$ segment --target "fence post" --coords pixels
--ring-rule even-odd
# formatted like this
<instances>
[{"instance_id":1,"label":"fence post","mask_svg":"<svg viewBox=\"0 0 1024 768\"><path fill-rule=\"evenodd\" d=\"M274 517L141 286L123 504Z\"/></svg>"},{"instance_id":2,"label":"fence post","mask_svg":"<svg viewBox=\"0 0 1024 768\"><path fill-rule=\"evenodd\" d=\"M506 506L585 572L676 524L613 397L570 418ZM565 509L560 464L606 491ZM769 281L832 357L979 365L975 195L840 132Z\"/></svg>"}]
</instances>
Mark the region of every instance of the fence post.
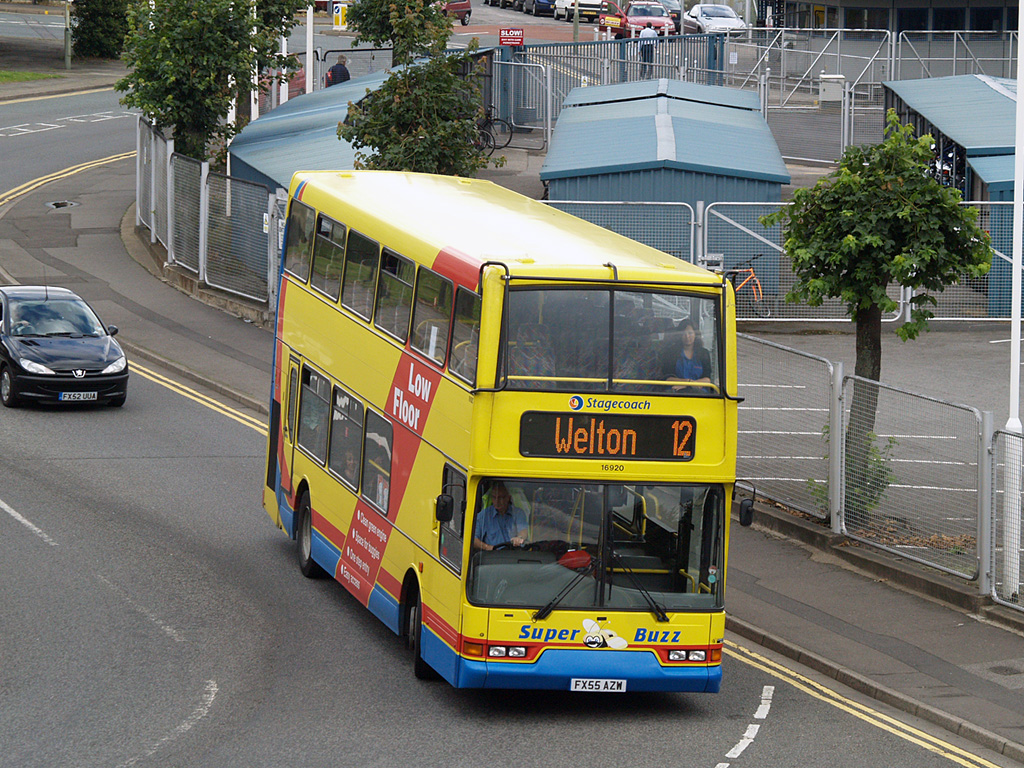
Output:
<instances>
[{"instance_id":1,"label":"fence post","mask_svg":"<svg viewBox=\"0 0 1024 768\"><path fill-rule=\"evenodd\" d=\"M157 243L155 210L156 204L156 174L155 170L156 148L157 141L156 134L156 124L150 132L150 148L149 157L151 170L150 177L150 188L149 211L148 211L150 231L150 240L151 244Z\"/></svg>"},{"instance_id":2,"label":"fence post","mask_svg":"<svg viewBox=\"0 0 1024 768\"><path fill-rule=\"evenodd\" d=\"M201 166L199 210L199 240L198 267L200 283L204 283L206 278L209 223L209 191L208 187L209 163L204 161Z\"/></svg>"},{"instance_id":3,"label":"fence post","mask_svg":"<svg viewBox=\"0 0 1024 768\"><path fill-rule=\"evenodd\" d=\"M706 232L705 223L705 208L703 199L695 202L694 216L695 230L693 239L694 255L694 264L702 264L705 262L705 244L704 240Z\"/></svg>"},{"instance_id":4,"label":"fence post","mask_svg":"<svg viewBox=\"0 0 1024 768\"><path fill-rule=\"evenodd\" d=\"M165 182L166 188L167 226L166 239L168 246L167 248L168 254L167 258L169 262L171 258L171 244L173 241L173 219L174 205L173 182L173 165L172 161L174 150L174 138L166 140L166 165Z\"/></svg>"},{"instance_id":5,"label":"fence post","mask_svg":"<svg viewBox=\"0 0 1024 768\"><path fill-rule=\"evenodd\" d=\"M992 570L993 562L992 535L994 528L993 478L994 430L994 419L992 411L982 411L981 416L978 452L978 528L977 536L978 568L978 586L980 595L985 596L991 593L993 576Z\"/></svg>"},{"instance_id":6,"label":"fence post","mask_svg":"<svg viewBox=\"0 0 1024 768\"><path fill-rule=\"evenodd\" d=\"M828 470L829 506L829 513L832 531L837 534L842 533L845 525L843 518L844 480L844 468L843 453L845 441L843 437L843 393L844 369L842 361L833 362L829 410Z\"/></svg>"},{"instance_id":7,"label":"fence post","mask_svg":"<svg viewBox=\"0 0 1024 768\"><path fill-rule=\"evenodd\" d=\"M142 116L138 114L136 126L136 227L141 226L142 222L141 212L138 203L141 198L143 149L142 146Z\"/></svg>"}]
</instances>

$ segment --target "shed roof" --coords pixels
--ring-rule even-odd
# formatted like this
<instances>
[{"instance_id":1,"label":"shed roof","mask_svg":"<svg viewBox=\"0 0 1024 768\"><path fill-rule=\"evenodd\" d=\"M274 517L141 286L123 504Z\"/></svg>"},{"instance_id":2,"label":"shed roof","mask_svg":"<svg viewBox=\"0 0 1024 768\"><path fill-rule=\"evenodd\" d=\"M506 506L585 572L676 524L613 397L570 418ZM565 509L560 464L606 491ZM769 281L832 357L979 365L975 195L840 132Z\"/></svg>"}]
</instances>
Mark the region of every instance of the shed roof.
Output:
<instances>
[{"instance_id":1,"label":"shed roof","mask_svg":"<svg viewBox=\"0 0 1024 768\"><path fill-rule=\"evenodd\" d=\"M247 125L232 141L228 151L234 160L239 160L265 178L253 179L287 189L293 173L298 170L328 170L354 167L355 151L350 144L337 136L337 124L346 118L349 102L359 101L367 92L378 89L390 73L380 71L292 99Z\"/></svg>"},{"instance_id":2,"label":"shed roof","mask_svg":"<svg viewBox=\"0 0 1024 768\"><path fill-rule=\"evenodd\" d=\"M882 83L907 105L930 122L937 129L964 148L968 156L1002 154L1014 151L1016 96L1016 80L982 75L963 75L915 80L893 81Z\"/></svg>"},{"instance_id":3,"label":"shed roof","mask_svg":"<svg viewBox=\"0 0 1024 768\"><path fill-rule=\"evenodd\" d=\"M662 81L574 89L564 102L577 105L561 111L541 173L544 180L659 168L668 168L789 184L790 177L772 134L758 109L756 96L714 86Z\"/></svg>"},{"instance_id":4,"label":"shed roof","mask_svg":"<svg viewBox=\"0 0 1024 768\"><path fill-rule=\"evenodd\" d=\"M975 174L993 191L997 189L1012 189L1014 184L1015 160L1015 154L1003 154L969 158L968 162Z\"/></svg>"}]
</instances>

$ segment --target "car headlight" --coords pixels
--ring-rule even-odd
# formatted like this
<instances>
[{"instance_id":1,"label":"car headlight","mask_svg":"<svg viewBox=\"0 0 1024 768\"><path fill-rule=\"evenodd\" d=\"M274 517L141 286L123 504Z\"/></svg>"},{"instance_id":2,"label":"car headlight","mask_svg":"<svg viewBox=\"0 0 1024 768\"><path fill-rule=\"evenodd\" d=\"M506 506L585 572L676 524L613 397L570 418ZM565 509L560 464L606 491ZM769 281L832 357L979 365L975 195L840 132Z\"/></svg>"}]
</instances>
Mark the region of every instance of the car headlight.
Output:
<instances>
[{"instance_id":1,"label":"car headlight","mask_svg":"<svg viewBox=\"0 0 1024 768\"><path fill-rule=\"evenodd\" d=\"M49 375L54 375L54 371L42 364L23 358L19 360L20 366L25 370L31 373Z\"/></svg>"},{"instance_id":2,"label":"car headlight","mask_svg":"<svg viewBox=\"0 0 1024 768\"><path fill-rule=\"evenodd\" d=\"M123 371L127 364L126 356L121 356L102 371L103 374L108 374L117 373Z\"/></svg>"}]
</instances>

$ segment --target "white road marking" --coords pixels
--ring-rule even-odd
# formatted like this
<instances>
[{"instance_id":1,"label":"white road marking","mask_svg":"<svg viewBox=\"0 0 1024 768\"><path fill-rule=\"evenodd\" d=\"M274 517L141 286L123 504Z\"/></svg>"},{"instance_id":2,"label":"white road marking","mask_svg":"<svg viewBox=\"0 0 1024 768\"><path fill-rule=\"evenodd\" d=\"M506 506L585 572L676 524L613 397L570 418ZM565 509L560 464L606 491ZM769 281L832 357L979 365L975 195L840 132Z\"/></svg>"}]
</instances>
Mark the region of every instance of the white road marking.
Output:
<instances>
[{"instance_id":1,"label":"white road marking","mask_svg":"<svg viewBox=\"0 0 1024 768\"><path fill-rule=\"evenodd\" d=\"M156 614L139 604L134 600L124 591L105 577L98 574L96 577L106 585L126 603L133 609L140 613L170 637L177 642L185 642L185 637L178 630L162 621Z\"/></svg>"},{"instance_id":2,"label":"white road marking","mask_svg":"<svg viewBox=\"0 0 1024 768\"><path fill-rule=\"evenodd\" d=\"M741 756L745 749L753 743L760 730L760 725L752 723L748 725L742 738L725 756L730 759L735 759ZM769 713L774 693L775 686L765 685L762 690L760 705L754 715L754 719L765 720ZM729 768L730 763L718 763L715 768Z\"/></svg>"},{"instance_id":3,"label":"white road marking","mask_svg":"<svg viewBox=\"0 0 1024 768\"><path fill-rule=\"evenodd\" d=\"M27 528L50 546L58 546L58 543L41 529L16 511L2 500L0 500L0 508L15 520Z\"/></svg>"},{"instance_id":4,"label":"white road marking","mask_svg":"<svg viewBox=\"0 0 1024 768\"><path fill-rule=\"evenodd\" d=\"M119 766L118 768L128 768L152 756L163 747L179 736L186 733L201 720L208 715L218 691L218 687L216 681L211 680L206 683L202 701L185 720L170 733L159 740L145 753L132 758Z\"/></svg>"}]
</instances>

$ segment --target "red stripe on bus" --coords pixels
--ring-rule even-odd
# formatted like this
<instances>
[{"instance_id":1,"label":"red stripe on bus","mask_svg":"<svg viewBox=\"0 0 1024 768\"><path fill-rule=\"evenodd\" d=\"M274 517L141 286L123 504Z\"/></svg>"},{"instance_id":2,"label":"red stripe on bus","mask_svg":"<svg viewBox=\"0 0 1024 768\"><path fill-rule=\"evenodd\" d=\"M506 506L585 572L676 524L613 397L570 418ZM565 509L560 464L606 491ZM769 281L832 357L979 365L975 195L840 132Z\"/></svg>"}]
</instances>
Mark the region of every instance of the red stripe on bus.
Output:
<instances>
[{"instance_id":1,"label":"red stripe on bus","mask_svg":"<svg viewBox=\"0 0 1024 768\"><path fill-rule=\"evenodd\" d=\"M445 248L439 252L431 268L440 274L451 279L458 285L464 286L472 290L477 290L479 279L480 261L472 258L453 248Z\"/></svg>"},{"instance_id":2,"label":"red stripe on bus","mask_svg":"<svg viewBox=\"0 0 1024 768\"><path fill-rule=\"evenodd\" d=\"M325 517L314 509L312 512L312 524L325 538L341 552L344 552L345 535Z\"/></svg>"},{"instance_id":3,"label":"red stripe on bus","mask_svg":"<svg viewBox=\"0 0 1024 768\"><path fill-rule=\"evenodd\" d=\"M460 636L453 626L446 621L435 611L425 604L421 604L424 625L430 628L444 642L456 651L460 650Z\"/></svg>"}]
</instances>

